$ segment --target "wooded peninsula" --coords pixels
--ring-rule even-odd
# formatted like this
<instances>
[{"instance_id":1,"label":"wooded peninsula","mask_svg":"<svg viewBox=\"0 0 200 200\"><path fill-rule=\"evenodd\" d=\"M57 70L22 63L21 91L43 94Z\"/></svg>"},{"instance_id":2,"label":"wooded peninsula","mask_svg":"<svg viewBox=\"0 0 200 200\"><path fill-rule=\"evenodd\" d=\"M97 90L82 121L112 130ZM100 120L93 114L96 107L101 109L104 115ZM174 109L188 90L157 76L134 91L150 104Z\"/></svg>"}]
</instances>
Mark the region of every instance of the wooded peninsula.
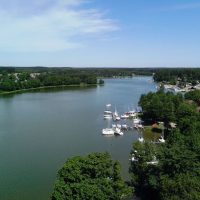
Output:
<instances>
[{"instance_id":1,"label":"wooded peninsula","mask_svg":"<svg viewBox=\"0 0 200 200\"><path fill-rule=\"evenodd\" d=\"M89 85L104 84L103 80L99 80L102 78L132 77L139 75L145 75L152 76L156 82L162 82L174 84L178 81L180 85L189 82L193 85L198 84L200 79L200 69L196 68L183 68L179 69L167 68L108 68L81 68L59 67L54 67L50 68L46 67L0 67L0 93L4 93L14 91L30 89L50 87L53 86L68 86L72 85L76 86L83 85Z\"/></svg>"}]
</instances>

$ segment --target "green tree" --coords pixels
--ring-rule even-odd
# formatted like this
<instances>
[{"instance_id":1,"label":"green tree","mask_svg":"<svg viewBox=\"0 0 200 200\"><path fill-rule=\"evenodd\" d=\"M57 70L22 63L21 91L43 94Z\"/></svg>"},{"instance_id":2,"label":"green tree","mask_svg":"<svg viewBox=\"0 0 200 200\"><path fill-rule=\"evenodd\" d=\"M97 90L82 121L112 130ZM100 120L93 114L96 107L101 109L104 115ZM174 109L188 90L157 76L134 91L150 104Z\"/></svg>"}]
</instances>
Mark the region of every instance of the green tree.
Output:
<instances>
[{"instance_id":1,"label":"green tree","mask_svg":"<svg viewBox=\"0 0 200 200\"><path fill-rule=\"evenodd\" d=\"M65 199L74 200L82 200L80 199L89 200L117 200L124 199L132 194L132 189L125 184L121 177L120 172L120 166L118 162L113 162L109 154L107 153L92 153L85 157L76 157L69 159L59 171L52 196L52 200L61 200Z\"/></svg>"}]
</instances>

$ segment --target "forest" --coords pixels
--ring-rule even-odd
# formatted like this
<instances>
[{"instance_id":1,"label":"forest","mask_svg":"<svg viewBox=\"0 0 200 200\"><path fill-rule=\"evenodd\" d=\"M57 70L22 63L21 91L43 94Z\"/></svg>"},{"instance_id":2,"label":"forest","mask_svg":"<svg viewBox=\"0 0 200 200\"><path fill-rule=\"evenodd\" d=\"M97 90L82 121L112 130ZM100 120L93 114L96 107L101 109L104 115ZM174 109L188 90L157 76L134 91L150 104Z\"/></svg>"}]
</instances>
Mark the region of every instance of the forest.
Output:
<instances>
[{"instance_id":1,"label":"forest","mask_svg":"<svg viewBox=\"0 0 200 200\"><path fill-rule=\"evenodd\" d=\"M103 85L104 81L100 78L127 77L131 77L135 75L152 75L154 69L120 68L81 68L59 67L54 67L50 68L46 67L0 67L0 93L11 91L36 88L43 87L55 86L74 85L93 85L98 83Z\"/></svg>"},{"instance_id":2,"label":"forest","mask_svg":"<svg viewBox=\"0 0 200 200\"><path fill-rule=\"evenodd\" d=\"M162 68L155 70L154 79L157 82L168 82L172 84L176 84L177 81L188 82L193 83L195 86L196 82L196 81L200 81L200 68L165 68L161 69Z\"/></svg>"},{"instance_id":3,"label":"forest","mask_svg":"<svg viewBox=\"0 0 200 200\"><path fill-rule=\"evenodd\" d=\"M178 81L184 84L188 82L194 85L198 84L200 79L200 69L196 68L183 68L179 69L161 68L82 68L60 67L4 67L0 67L0 92L11 91L50 86L72 85L89 84L97 84L97 79L105 78L128 77L132 77L138 75L142 75L153 76L155 82L168 82L175 85ZM103 84L102 79L99 83Z\"/></svg>"},{"instance_id":4,"label":"forest","mask_svg":"<svg viewBox=\"0 0 200 200\"><path fill-rule=\"evenodd\" d=\"M58 73L56 72L72 73L72 72L76 74L83 73L96 75L98 77L113 77L122 76L120 77L127 76L131 77L134 75L152 75L155 71L157 69L151 68L91 68L82 68L62 67L17 67L0 67L0 73L14 73L25 72L34 73L51 72Z\"/></svg>"},{"instance_id":5,"label":"forest","mask_svg":"<svg viewBox=\"0 0 200 200\"><path fill-rule=\"evenodd\" d=\"M2 70L0 74L0 90L1 92L8 91L12 91L25 89L29 89L41 87L53 86L74 85L93 85L97 84L97 79L96 75L91 74L91 73L74 70L49 70L43 71L40 67L38 71L37 69L32 70L28 69L21 70L17 69L13 71L8 69L8 71ZM102 80L100 83L102 84Z\"/></svg>"},{"instance_id":6,"label":"forest","mask_svg":"<svg viewBox=\"0 0 200 200\"><path fill-rule=\"evenodd\" d=\"M155 122L163 121L165 125L165 129L164 134L166 142L165 144L155 144L151 142L140 143L138 142L134 143L132 152L137 160L137 162L132 162L131 164L130 171L132 179L132 185L135 189L135 194L143 200L198 200L200 196L200 118L200 114L197 108L199 106L191 94L186 94L186 98L179 94L165 93L161 90L156 93L148 93L147 95L143 95L140 100L140 104L143 109L144 114L143 119ZM177 124L176 129L169 126L170 122ZM157 161L152 164L149 164L152 160Z\"/></svg>"}]
</instances>

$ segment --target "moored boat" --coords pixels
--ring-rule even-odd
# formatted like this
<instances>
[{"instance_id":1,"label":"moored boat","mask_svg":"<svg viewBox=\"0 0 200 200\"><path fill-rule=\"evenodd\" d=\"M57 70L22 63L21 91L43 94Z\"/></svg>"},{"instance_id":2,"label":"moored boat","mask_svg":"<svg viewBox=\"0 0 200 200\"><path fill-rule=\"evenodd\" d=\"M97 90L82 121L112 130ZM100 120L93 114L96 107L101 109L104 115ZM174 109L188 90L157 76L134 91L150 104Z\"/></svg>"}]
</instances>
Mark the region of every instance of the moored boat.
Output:
<instances>
[{"instance_id":1,"label":"moored boat","mask_svg":"<svg viewBox=\"0 0 200 200\"><path fill-rule=\"evenodd\" d=\"M138 124L142 121L138 118L134 118L136 119L133 119L133 122L134 124Z\"/></svg>"},{"instance_id":2,"label":"moored boat","mask_svg":"<svg viewBox=\"0 0 200 200\"><path fill-rule=\"evenodd\" d=\"M105 111L104 112L104 119L111 119L112 117L112 112L108 110L107 110Z\"/></svg>"},{"instance_id":3,"label":"moored boat","mask_svg":"<svg viewBox=\"0 0 200 200\"><path fill-rule=\"evenodd\" d=\"M105 135L114 135L114 130L111 128L104 128L106 129L102 129L102 134Z\"/></svg>"},{"instance_id":4,"label":"moored boat","mask_svg":"<svg viewBox=\"0 0 200 200\"><path fill-rule=\"evenodd\" d=\"M123 135L123 133L120 128L115 127L117 128L114 129L114 133L121 136Z\"/></svg>"},{"instance_id":5,"label":"moored boat","mask_svg":"<svg viewBox=\"0 0 200 200\"><path fill-rule=\"evenodd\" d=\"M122 116L121 114L121 119L128 119L129 117L129 115L127 114L123 114Z\"/></svg>"}]
</instances>

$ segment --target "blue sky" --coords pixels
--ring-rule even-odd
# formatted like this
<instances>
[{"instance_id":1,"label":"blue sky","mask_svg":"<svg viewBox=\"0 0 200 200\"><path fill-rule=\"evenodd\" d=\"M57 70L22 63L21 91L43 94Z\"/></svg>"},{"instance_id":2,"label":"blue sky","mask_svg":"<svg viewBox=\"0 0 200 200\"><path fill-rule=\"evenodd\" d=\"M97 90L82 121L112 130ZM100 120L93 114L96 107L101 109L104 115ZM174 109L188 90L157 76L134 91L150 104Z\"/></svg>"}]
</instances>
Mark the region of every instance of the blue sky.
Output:
<instances>
[{"instance_id":1,"label":"blue sky","mask_svg":"<svg viewBox=\"0 0 200 200\"><path fill-rule=\"evenodd\" d=\"M200 67L200 0L91 0L0 0L0 65L13 66L61 66L84 67Z\"/></svg>"}]
</instances>

